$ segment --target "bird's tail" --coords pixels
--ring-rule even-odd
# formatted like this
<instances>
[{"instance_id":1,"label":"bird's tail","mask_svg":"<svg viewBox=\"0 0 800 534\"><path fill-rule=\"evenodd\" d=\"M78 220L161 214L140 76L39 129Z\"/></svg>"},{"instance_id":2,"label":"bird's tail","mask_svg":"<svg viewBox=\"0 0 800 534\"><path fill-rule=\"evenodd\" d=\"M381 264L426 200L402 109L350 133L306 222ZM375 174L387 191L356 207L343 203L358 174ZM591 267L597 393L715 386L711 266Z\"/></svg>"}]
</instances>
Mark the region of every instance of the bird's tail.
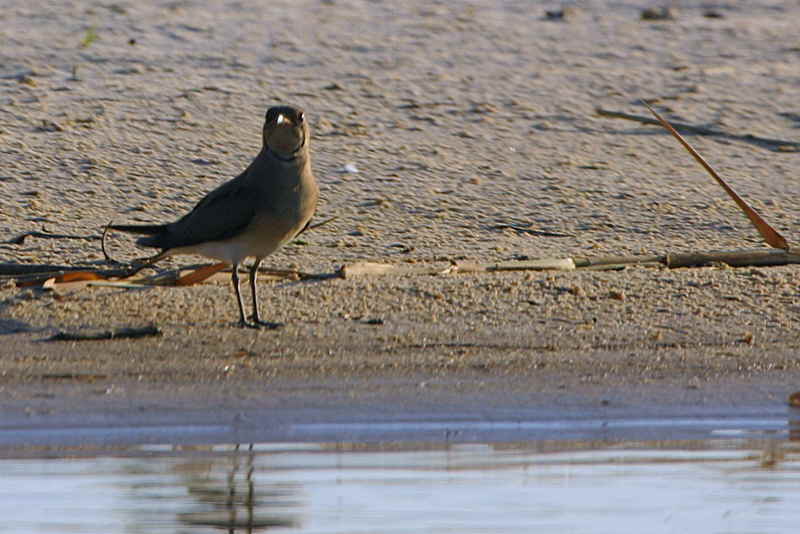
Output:
<instances>
[{"instance_id":1,"label":"bird's tail","mask_svg":"<svg viewBox=\"0 0 800 534\"><path fill-rule=\"evenodd\" d=\"M149 235L156 235L162 233L165 229L165 225L149 225L145 224L139 225L116 225L110 224L107 228L119 231L130 233Z\"/></svg>"}]
</instances>

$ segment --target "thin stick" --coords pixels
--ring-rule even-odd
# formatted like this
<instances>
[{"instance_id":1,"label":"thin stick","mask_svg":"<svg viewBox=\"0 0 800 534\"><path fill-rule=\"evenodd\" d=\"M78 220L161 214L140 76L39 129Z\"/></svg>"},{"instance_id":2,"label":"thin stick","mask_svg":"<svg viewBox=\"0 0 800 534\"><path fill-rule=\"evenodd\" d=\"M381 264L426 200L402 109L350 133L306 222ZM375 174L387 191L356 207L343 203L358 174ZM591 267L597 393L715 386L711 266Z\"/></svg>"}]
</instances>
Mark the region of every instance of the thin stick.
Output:
<instances>
[{"instance_id":1,"label":"thin stick","mask_svg":"<svg viewBox=\"0 0 800 534\"><path fill-rule=\"evenodd\" d=\"M789 246L785 238L776 231L727 184L720 176L692 146L659 114L646 102L643 99L642 102L658 120L663 127L668 130L717 182L734 201L750 220L759 233L770 246L779 249L788 250Z\"/></svg>"}]
</instances>

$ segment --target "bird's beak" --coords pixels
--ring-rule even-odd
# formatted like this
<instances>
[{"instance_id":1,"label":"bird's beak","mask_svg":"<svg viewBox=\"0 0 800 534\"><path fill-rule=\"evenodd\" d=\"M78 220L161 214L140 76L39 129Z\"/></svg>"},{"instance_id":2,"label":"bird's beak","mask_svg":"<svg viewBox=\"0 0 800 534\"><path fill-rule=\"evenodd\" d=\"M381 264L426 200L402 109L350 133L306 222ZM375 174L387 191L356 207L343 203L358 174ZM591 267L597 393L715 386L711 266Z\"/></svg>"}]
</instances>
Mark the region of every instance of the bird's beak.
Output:
<instances>
[{"instance_id":1,"label":"bird's beak","mask_svg":"<svg viewBox=\"0 0 800 534\"><path fill-rule=\"evenodd\" d=\"M290 121L282 114L278 114L278 116L276 120L276 125L280 125L284 123L289 123Z\"/></svg>"}]
</instances>

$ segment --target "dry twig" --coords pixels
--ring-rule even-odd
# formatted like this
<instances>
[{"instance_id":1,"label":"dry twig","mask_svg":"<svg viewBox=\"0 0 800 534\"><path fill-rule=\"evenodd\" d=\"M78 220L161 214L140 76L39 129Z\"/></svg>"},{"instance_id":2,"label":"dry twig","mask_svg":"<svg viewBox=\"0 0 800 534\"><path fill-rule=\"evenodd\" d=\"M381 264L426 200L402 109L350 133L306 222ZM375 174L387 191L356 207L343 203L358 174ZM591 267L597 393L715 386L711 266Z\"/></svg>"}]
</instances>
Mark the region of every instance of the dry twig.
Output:
<instances>
[{"instance_id":1,"label":"dry twig","mask_svg":"<svg viewBox=\"0 0 800 534\"><path fill-rule=\"evenodd\" d=\"M642 101L645 106L649 109L658 120L660 124L674 136L694 158L718 183L734 201L745 214L760 234L769 245L779 249L788 250L789 246L786 240L775 230L728 185L721 177L691 145L659 114L646 102Z\"/></svg>"}]
</instances>

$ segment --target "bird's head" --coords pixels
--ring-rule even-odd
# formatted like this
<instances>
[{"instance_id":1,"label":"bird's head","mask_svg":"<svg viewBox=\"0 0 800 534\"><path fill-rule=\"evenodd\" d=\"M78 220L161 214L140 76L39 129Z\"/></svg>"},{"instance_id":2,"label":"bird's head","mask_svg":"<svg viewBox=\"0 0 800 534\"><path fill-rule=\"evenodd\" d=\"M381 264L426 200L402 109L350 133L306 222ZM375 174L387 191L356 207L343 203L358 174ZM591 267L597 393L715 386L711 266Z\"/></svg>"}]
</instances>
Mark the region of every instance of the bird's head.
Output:
<instances>
[{"instance_id":1,"label":"bird's head","mask_svg":"<svg viewBox=\"0 0 800 534\"><path fill-rule=\"evenodd\" d=\"M267 110L263 132L263 142L265 147L280 159L288 160L293 159L302 153L307 146L309 134L308 127L302 110L289 106L275 106Z\"/></svg>"}]
</instances>

